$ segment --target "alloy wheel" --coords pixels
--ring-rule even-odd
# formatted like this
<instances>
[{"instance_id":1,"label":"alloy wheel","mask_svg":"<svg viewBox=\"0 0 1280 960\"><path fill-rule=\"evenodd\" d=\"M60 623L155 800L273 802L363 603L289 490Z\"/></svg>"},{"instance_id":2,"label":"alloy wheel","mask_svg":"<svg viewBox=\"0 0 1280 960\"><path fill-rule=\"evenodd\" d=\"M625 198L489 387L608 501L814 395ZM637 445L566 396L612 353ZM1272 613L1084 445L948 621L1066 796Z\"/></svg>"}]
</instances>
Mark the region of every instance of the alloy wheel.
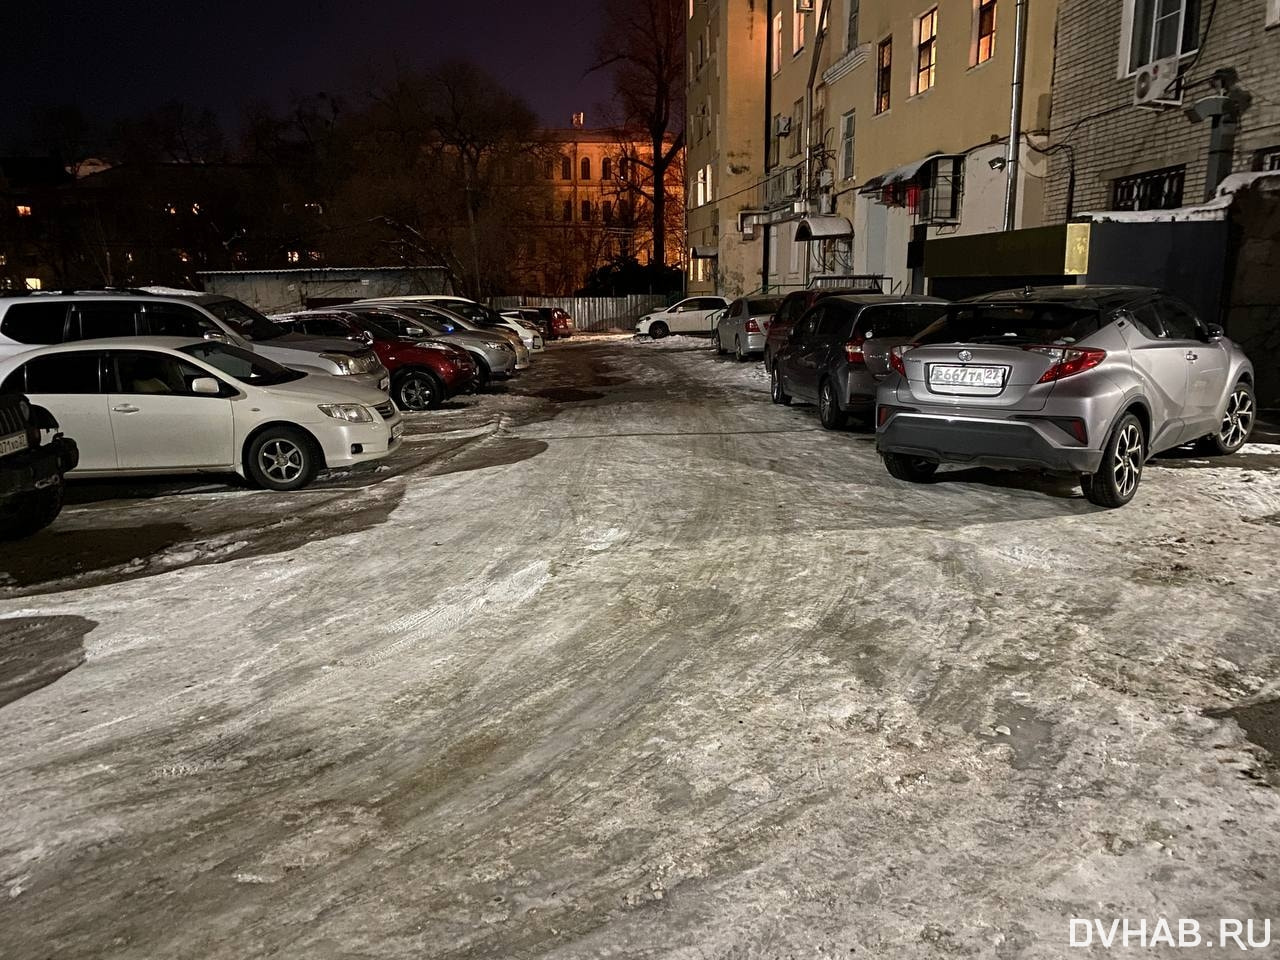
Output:
<instances>
[{"instance_id":1,"label":"alloy wheel","mask_svg":"<svg viewBox=\"0 0 1280 960\"><path fill-rule=\"evenodd\" d=\"M430 383L427 378L417 374L407 377L400 390L400 396L404 407L415 411L419 411L428 409L434 397L434 392Z\"/></svg>"},{"instance_id":2,"label":"alloy wheel","mask_svg":"<svg viewBox=\"0 0 1280 960\"><path fill-rule=\"evenodd\" d=\"M305 454L297 444L290 440L282 438L276 438L263 445L259 454L259 464L264 474L274 481L281 483L291 483L299 477L305 468Z\"/></svg>"},{"instance_id":3,"label":"alloy wheel","mask_svg":"<svg viewBox=\"0 0 1280 960\"><path fill-rule=\"evenodd\" d=\"M1232 448L1241 446L1250 433L1255 415L1253 398L1249 390L1242 387L1236 389L1229 399L1220 430L1220 439L1223 447Z\"/></svg>"},{"instance_id":4,"label":"alloy wheel","mask_svg":"<svg viewBox=\"0 0 1280 960\"><path fill-rule=\"evenodd\" d=\"M1112 465L1116 490L1123 499L1130 498L1137 486L1141 475L1143 462L1143 442L1142 431L1136 423L1130 423L1125 425L1116 442Z\"/></svg>"}]
</instances>

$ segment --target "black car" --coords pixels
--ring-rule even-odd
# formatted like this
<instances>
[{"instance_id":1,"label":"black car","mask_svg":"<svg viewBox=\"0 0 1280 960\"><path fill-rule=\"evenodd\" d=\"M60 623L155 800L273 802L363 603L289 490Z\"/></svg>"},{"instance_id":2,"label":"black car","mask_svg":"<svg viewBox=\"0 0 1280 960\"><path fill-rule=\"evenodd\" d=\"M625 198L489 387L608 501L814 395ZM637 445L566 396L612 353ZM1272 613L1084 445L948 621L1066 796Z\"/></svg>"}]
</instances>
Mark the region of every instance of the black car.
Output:
<instances>
[{"instance_id":1,"label":"black car","mask_svg":"<svg viewBox=\"0 0 1280 960\"><path fill-rule=\"evenodd\" d=\"M31 405L24 395L16 393L0 393L0 539L14 539L31 535L53 522L62 507L65 473L75 468L79 461L78 449L74 441L58 433L58 424L50 412L41 407ZM47 443L42 441L45 432L54 433Z\"/></svg>"},{"instance_id":2,"label":"black car","mask_svg":"<svg viewBox=\"0 0 1280 960\"><path fill-rule=\"evenodd\" d=\"M889 351L892 346L907 343L944 313L947 302L930 297L868 294L823 297L799 319L787 334L771 365L771 395L774 403L789 404L793 397L817 403L822 424L830 430L843 427L851 415L869 422L874 414L877 384L890 373Z\"/></svg>"}]
</instances>

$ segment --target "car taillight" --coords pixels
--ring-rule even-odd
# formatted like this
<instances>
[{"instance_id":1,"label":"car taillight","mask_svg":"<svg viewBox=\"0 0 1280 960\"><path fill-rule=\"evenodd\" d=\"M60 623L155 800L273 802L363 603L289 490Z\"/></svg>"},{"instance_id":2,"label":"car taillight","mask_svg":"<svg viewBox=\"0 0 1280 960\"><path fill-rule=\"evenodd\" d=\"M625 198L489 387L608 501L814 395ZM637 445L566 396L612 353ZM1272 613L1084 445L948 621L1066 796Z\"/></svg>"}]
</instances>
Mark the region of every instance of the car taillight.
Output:
<instances>
[{"instance_id":1,"label":"car taillight","mask_svg":"<svg viewBox=\"0 0 1280 960\"><path fill-rule=\"evenodd\" d=\"M889 355L889 361L891 368L897 372L905 378L907 374L903 357L904 353L911 348L909 345L899 345L891 348Z\"/></svg>"},{"instance_id":2,"label":"car taillight","mask_svg":"<svg viewBox=\"0 0 1280 960\"><path fill-rule=\"evenodd\" d=\"M845 343L844 347L847 360L850 364L860 365L865 363L865 356L863 352L864 338L858 337Z\"/></svg>"},{"instance_id":3,"label":"car taillight","mask_svg":"<svg viewBox=\"0 0 1280 960\"><path fill-rule=\"evenodd\" d=\"M1023 347L1025 351L1040 353L1048 356L1053 362L1037 382L1041 384L1052 382L1089 370L1101 363L1107 353L1101 349L1091 348L1065 347L1050 345L1030 345Z\"/></svg>"},{"instance_id":4,"label":"car taillight","mask_svg":"<svg viewBox=\"0 0 1280 960\"><path fill-rule=\"evenodd\" d=\"M760 327L756 319L752 318L749 318L744 329L749 333L760 333Z\"/></svg>"}]
</instances>

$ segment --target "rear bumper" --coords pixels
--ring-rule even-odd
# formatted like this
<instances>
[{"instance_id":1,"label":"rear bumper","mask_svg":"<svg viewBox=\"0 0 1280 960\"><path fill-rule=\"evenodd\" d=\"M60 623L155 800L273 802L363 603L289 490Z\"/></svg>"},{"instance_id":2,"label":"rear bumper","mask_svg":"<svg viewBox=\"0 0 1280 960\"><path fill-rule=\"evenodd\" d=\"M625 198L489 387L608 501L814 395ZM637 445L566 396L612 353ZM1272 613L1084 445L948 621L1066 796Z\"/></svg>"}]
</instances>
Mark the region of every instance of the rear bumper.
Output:
<instances>
[{"instance_id":1,"label":"rear bumper","mask_svg":"<svg viewBox=\"0 0 1280 960\"><path fill-rule=\"evenodd\" d=\"M904 412L892 415L877 431L877 451L920 457L945 463L954 463L1003 469L1037 469L1076 474L1097 472L1102 458L1102 451L1056 442L1050 432L1061 433L1059 429L1047 420L1000 420L953 418Z\"/></svg>"},{"instance_id":2,"label":"rear bumper","mask_svg":"<svg viewBox=\"0 0 1280 960\"><path fill-rule=\"evenodd\" d=\"M72 439L60 437L37 448L9 456L0 461L0 497L8 497L27 493L53 485L65 474L75 468L79 461L78 447Z\"/></svg>"},{"instance_id":3,"label":"rear bumper","mask_svg":"<svg viewBox=\"0 0 1280 960\"><path fill-rule=\"evenodd\" d=\"M745 337L745 349L749 352L759 353L764 351L767 335L762 332L760 333L747 333Z\"/></svg>"}]
</instances>

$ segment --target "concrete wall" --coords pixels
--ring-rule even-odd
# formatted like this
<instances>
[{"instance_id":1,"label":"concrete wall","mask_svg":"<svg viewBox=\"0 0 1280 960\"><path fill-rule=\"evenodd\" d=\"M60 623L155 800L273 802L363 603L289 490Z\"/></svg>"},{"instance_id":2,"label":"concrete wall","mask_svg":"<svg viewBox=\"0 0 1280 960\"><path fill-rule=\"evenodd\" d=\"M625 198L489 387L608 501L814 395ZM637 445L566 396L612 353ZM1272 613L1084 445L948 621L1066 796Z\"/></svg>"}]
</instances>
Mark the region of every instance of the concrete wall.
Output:
<instances>
[{"instance_id":1,"label":"concrete wall","mask_svg":"<svg viewBox=\"0 0 1280 960\"><path fill-rule=\"evenodd\" d=\"M452 293L452 287L443 268L367 270L356 269L296 270L203 273L199 275L205 291L235 298L267 314L303 309L309 306L367 298L415 294Z\"/></svg>"}]
</instances>

